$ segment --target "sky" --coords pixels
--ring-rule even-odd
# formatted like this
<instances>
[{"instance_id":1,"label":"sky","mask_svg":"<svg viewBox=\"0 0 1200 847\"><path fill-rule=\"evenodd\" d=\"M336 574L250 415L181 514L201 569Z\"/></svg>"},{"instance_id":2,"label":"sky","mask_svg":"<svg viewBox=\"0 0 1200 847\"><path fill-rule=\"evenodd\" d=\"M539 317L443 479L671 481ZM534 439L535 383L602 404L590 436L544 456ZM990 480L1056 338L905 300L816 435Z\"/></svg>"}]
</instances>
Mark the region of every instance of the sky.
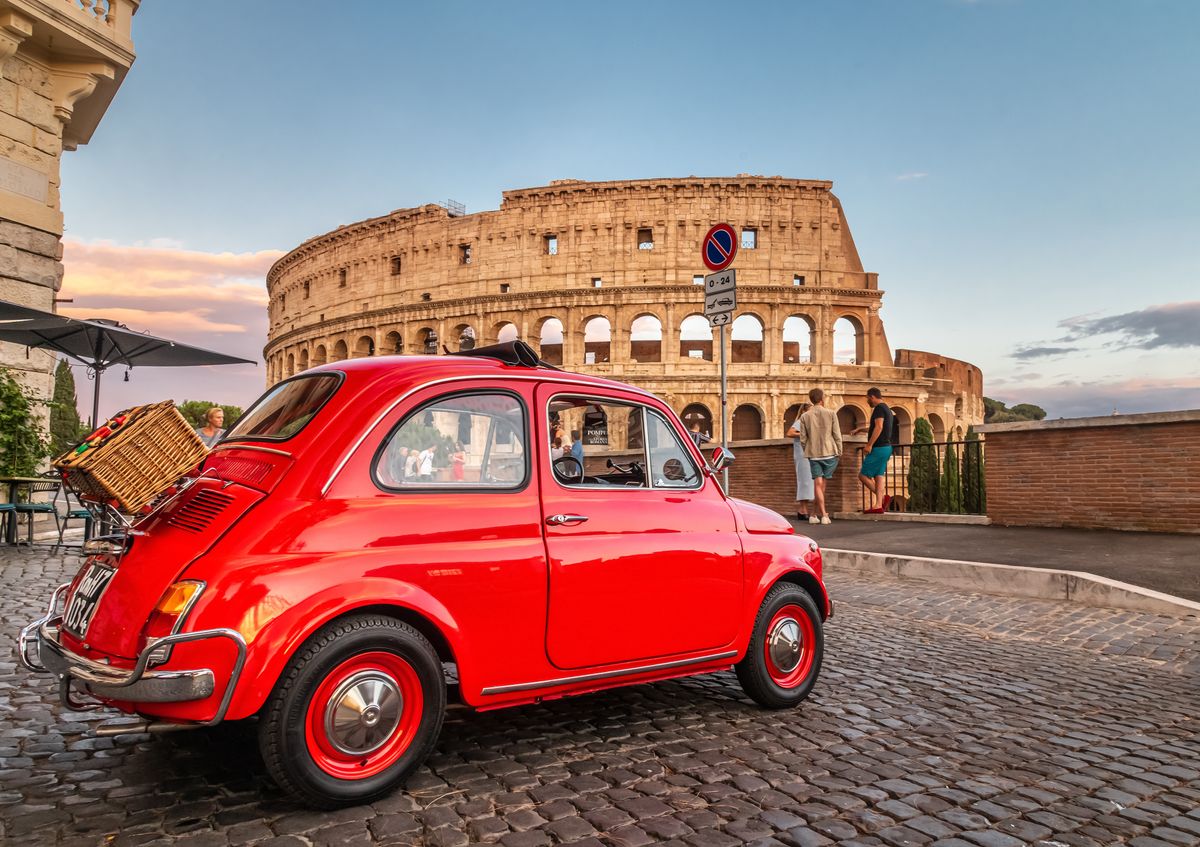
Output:
<instances>
[{"instance_id":1,"label":"sky","mask_svg":"<svg viewBox=\"0 0 1200 847\"><path fill-rule=\"evenodd\" d=\"M62 158L66 314L116 318L135 328L259 360L266 337L264 272L281 253L338 225L449 197L476 211L498 208L502 191L567 178L596 180L749 173L834 181L866 270L878 273L890 346L937 351L981 366L988 397L1043 405L1051 417L1200 408L1200 211L1199 4L1182 0L1023 2L1016 0L928 0L826 3L409 3L212 0L206 3L146 2L133 23L138 59L90 143ZM101 413L166 396L247 405L265 386L261 365L179 371L135 368L128 382L107 374Z\"/></svg>"}]
</instances>

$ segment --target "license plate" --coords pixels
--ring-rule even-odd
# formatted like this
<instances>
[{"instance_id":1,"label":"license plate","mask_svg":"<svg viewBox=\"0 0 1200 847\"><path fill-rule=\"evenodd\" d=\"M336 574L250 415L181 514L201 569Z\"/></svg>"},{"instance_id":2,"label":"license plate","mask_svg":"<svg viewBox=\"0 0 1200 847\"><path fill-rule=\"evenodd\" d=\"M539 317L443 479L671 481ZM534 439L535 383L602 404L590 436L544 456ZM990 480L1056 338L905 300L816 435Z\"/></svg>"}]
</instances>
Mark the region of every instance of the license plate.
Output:
<instances>
[{"instance_id":1,"label":"license plate","mask_svg":"<svg viewBox=\"0 0 1200 847\"><path fill-rule=\"evenodd\" d=\"M63 628L80 637L86 635L87 628L94 613L99 599L115 572L112 568L93 562L69 599L63 618Z\"/></svg>"}]
</instances>

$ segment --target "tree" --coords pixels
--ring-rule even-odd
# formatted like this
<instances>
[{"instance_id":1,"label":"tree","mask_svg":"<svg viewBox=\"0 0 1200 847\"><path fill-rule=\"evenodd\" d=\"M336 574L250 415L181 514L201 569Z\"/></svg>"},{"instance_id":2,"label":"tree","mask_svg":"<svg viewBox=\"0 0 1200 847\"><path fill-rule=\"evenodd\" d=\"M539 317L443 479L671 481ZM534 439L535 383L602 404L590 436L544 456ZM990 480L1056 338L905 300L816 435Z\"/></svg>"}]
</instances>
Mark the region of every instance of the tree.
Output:
<instances>
[{"instance_id":1,"label":"tree","mask_svg":"<svg viewBox=\"0 0 1200 847\"><path fill-rule=\"evenodd\" d=\"M939 476L936 449L933 445L932 429L927 419L919 418L915 421L908 473L908 493L907 512L930 512L935 511Z\"/></svg>"},{"instance_id":2,"label":"tree","mask_svg":"<svg viewBox=\"0 0 1200 847\"><path fill-rule=\"evenodd\" d=\"M34 405L46 402L35 397L20 384L7 369L0 369L0 476L30 476L38 472L40 462L49 455L49 440L34 412Z\"/></svg>"},{"instance_id":3,"label":"tree","mask_svg":"<svg viewBox=\"0 0 1200 847\"><path fill-rule=\"evenodd\" d=\"M1033 420L1043 420L1046 416L1046 411L1039 406L1033 404L1021 403L1010 408L1010 412L1022 419Z\"/></svg>"},{"instance_id":4,"label":"tree","mask_svg":"<svg viewBox=\"0 0 1200 847\"><path fill-rule=\"evenodd\" d=\"M963 448L963 464L962 482L964 511L969 514L986 514L986 487L983 445L973 426L969 426Z\"/></svg>"},{"instance_id":5,"label":"tree","mask_svg":"<svg viewBox=\"0 0 1200 847\"><path fill-rule=\"evenodd\" d=\"M206 425L205 416L209 409L216 407L223 409L224 413L224 424L226 428L232 425L241 415L243 411L241 407L230 405L225 405L203 400L186 400L181 403L177 404L177 408L193 428L199 428Z\"/></svg>"},{"instance_id":6,"label":"tree","mask_svg":"<svg viewBox=\"0 0 1200 847\"><path fill-rule=\"evenodd\" d=\"M984 397L985 415L985 423L1003 423L1045 419L1046 411L1037 405L1025 403L1019 404L1009 408L1003 402Z\"/></svg>"},{"instance_id":7,"label":"tree","mask_svg":"<svg viewBox=\"0 0 1200 847\"><path fill-rule=\"evenodd\" d=\"M78 443L86 434L78 412L76 390L72 371L66 360L59 360L55 372L54 392L50 409L51 454L56 456L70 449Z\"/></svg>"},{"instance_id":8,"label":"tree","mask_svg":"<svg viewBox=\"0 0 1200 847\"><path fill-rule=\"evenodd\" d=\"M944 513L959 514L963 513L963 495L961 485L958 455L953 441L948 441L945 449L943 467L938 487L937 501L937 510Z\"/></svg>"}]
</instances>

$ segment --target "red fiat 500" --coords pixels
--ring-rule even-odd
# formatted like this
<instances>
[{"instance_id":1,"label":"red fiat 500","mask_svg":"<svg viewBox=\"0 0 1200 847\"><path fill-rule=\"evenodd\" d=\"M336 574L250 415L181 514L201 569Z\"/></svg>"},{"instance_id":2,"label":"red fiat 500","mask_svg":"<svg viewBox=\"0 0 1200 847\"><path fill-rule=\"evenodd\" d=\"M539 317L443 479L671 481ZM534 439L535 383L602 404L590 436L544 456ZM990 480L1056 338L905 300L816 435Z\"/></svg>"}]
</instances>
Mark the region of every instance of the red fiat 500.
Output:
<instances>
[{"instance_id":1,"label":"red fiat 500","mask_svg":"<svg viewBox=\"0 0 1200 847\"><path fill-rule=\"evenodd\" d=\"M823 657L822 623L831 613L817 547L773 512L727 496L671 409L652 395L624 384L541 367L531 349L518 342L451 356L370 358L324 365L275 385L243 416L210 455L196 480L125 533L90 542L79 575L55 592L46 615L21 632L20 656L29 668L58 675L63 700L74 709L106 705L144 717L134 729L156 731L257 717L261 750L270 773L284 787L313 806L367 802L393 789L423 761L437 740L448 695L446 665L458 671L451 693L476 710L494 709L625 685L734 668L746 694L767 708L794 707L813 689Z\"/></svg>"}]
</instances>

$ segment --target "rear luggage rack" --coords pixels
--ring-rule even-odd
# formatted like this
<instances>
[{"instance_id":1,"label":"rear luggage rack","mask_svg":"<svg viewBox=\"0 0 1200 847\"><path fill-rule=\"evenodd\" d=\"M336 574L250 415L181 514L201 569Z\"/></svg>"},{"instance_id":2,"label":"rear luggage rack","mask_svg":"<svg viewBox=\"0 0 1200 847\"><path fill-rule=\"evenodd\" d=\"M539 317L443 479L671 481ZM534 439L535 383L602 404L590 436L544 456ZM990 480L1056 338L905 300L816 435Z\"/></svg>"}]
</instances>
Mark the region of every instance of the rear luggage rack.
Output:
<instances>
[{"instance_id":1,"label":"rear luggage rack","mask_svg":"<svg viewBox=\"0 0 1200 847\"><path fill-rule=\"evenodd\" d=\"M492 358L508 365L560 370L555 366L543 361L531 346L521 340L514 340L497 344L449 353L454 356L474 356Z\"/></svg>"}]
</instances>

